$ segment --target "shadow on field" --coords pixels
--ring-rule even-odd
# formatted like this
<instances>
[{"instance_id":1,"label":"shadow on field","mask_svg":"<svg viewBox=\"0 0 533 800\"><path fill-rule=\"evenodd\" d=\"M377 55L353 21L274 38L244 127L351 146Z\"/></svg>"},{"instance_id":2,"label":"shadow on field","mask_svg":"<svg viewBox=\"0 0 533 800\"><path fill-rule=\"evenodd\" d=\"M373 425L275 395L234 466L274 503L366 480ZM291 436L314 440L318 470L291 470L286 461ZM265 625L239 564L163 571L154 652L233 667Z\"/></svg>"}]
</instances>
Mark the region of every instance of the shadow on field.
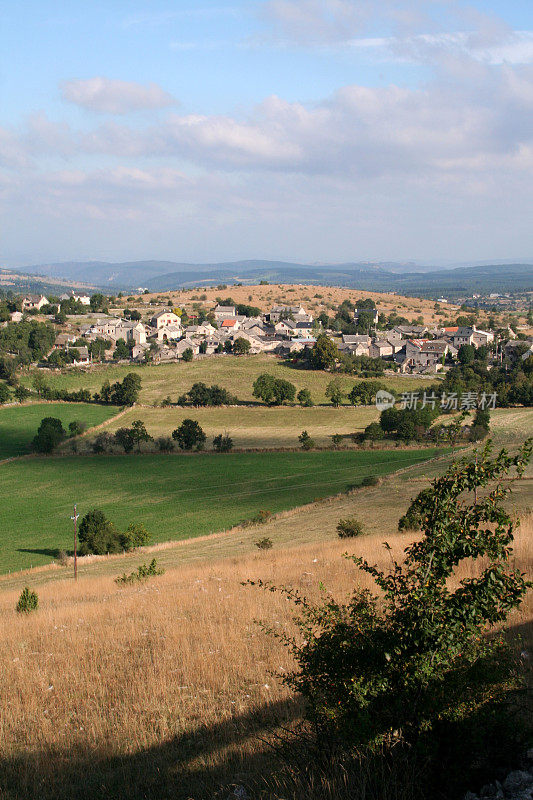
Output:
<instances>
[{"instance_id":1,"label":"shadow on field","mask_svg":"<svg viewBox=\"0 0 533 800\"><path fill-rule=\"evenodd\" d=\"M443 721L434 732L422 736L418 755L395 747L390 759L379 754L360 763L331 759L318 763L317 754L307 749L305 739L284 752L288 760L282 759L282 749L273 750L265 741L282 726L289 728L302 717L302 704L298 698L266 705L215 724L203 726L141 751L112 757L103 751L114 746L102 743L101 750L74 746L61 748L21 748L20 754L0 760L0 800L196 800L229 800L236 797L231 787L244 786L250 800L432 800L460 800L468 789L479 791L481 786L496 779L502 781L510 771L521 766L531 732L531 691L512 692L508 708L497 701L462 719ZM533 622L529 621L508 630L507 635L523 652L525 679L530 688L533 684ZM28 728L38 721L28 720Z\"/></svg>"},{"instance_id":2,"label":"shadow on field","mask_svg":"<svg viewBox=\"0 0 533 800\"><path fill-rule=\"evenodd\" d=\"M98 798L109 800L207 800L212 800L220 788L235 785L248 786L262 776L267 777L272 772L274 761L271 749L261 741L280 725L287 725L301 715L301 704L297 701L284 701L262 707L214 725L207 725L145 750L127 755L109 757L95 750L73 748L37 750L0 761L0 797L4 800L91 800ZM229 788L219 796L225 800L230 792Z\"/></svg>"},{"instance_id":3,"label":"shadow on field","mask_svg":"<svg viewBox=\"0 0 533 800\"><path fill-rule=\"evenodd\" d=\"M53 558L57 558L58 554L58 548L17 548L16 552L24 553L28 553L33 554L42 555Z\"/></svg>"}]
</instances>

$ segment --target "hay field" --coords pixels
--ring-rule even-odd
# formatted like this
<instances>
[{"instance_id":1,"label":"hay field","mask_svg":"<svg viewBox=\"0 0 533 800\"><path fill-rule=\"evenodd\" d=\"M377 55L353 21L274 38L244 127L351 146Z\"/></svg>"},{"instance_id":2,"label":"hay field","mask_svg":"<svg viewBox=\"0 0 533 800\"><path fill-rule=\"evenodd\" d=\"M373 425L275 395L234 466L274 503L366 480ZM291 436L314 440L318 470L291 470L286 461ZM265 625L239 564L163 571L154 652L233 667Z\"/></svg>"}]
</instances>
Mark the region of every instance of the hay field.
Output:
<instances>
[{"instance_id":1,"label":"hay field","mask_svg":"<svg viewBox=\"0 0 533 800\"><path fill-rule=\"evenodd\" d=\"M298 437L305 428L319 447L331 447L331 435L338 433L348 436L352 433L363 431L366 426L380 417L375 406L354 407L350 406L338 408L318 406L309 408L295 406L269 407L259 405L254 407L240 406L202 408L181 407L149 408L136 407L129 410L117 420L113 420L104 428L111 432L122 426L129 426L135 419L141 419L152 436L168 435L186 418L192 418L198 421L208 438L207 447L211 447L211 438L226 431L233 439L235 448L299 448ZM348 437L345 444L350 445L351 441Z\"/></svg>"},{"instance_id":2,"label":"hay field","mask_svg":"<svg viewBox=\"0 0 533 800\"><path fill-rule=\"evenodd\" d=\"M236 356L226 355L210 356L187 363L183 361L156 365L95 365L88 369L64 369L60 371L38 370L52 388L74 391L84 388L98 392L105 380L112 382L123 379L130 372L138 373L142 380L140 402L149 405L159 403L169 395L174 402L181 395L189 390L195 382L202 381L209 385L217 384L226 389L240 401L248 403L257 402L252 394L253 381L263 372L268 372L278 378L283 378L293 383L298 389L309 388L315 403L330 403L325 396L326 385L335 377L339 377L344 388L348 392L358 379L344 375L333 375L329 372L299 369L272 355L261 354L249 356ZM434 376L427 377L387 375L379 380L397 391L410 391L439 379ZM30 388L36 370L20 377L22 383Z\"/></svg>"},{"instance_id":3,"label":"hay field","mask_svg":"<svg viewBox=\"0 0 533 800\"><path fill-rule=\"evenodd\" d=\"M260 578L299 588L309 597L318 597L320 580L338 598L346 598L355 583L367 586L368 576L362 576L341 555L348 549L384 566L390 562L380 543L393 529L355 541L324 540L300 546L171 569L146 585L118 588L109 575L40 586L40 609L27 619L15 614L16 589L0 592L0 793L4 800L122 798L208 800L221 785L259 783L271 780L273 765L267 741L278 724L290 725L301 716L301 706L280 680L291 666L291 657L281 643L268 637L256 625L258 617L283 630L291 631L295 608L280 596L240 585L243 580ZM524 520L516 538L515 563L525 572L533 567L533 521L530 515ZM510 620L528 638L521 646L531 647L532 596ZM392 538L396 554L411 540L409 534Z\"/></svg>"}]
</instances>

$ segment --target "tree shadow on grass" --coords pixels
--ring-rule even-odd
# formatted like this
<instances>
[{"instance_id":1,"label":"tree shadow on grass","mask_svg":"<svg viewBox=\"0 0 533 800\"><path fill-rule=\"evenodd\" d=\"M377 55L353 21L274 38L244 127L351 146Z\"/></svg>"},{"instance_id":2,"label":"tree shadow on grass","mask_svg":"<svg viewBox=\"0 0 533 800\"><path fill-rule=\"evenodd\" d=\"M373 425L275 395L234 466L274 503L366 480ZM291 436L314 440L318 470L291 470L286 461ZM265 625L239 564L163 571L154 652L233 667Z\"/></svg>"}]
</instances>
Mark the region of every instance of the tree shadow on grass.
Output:
<instances>
[{"instance_id":1,"label":"tree shadow on grass","mask_svg":"<svg viewBox=\"0 0 533 800\"><path fill-rule=\"evenodd\" d=\"M59 553L59 548L17 548L17 552L23 553L27 553L39 555L43 555L52 558L57 558Z\"/></svg>"},{"instance_id":2,"label":"tree shadow on grass","mask_svg":"<svg viewBox=\"0 0 533 800\"><path fill-rule=\"evenodd\" d=\"M301 715L301 703L297 700L289 700L264 706L212 725L205 725L160 744L132 754L109 756L98 751L73 747L28 751L0 761L0 796L5 800L93 800L97 798L110 800L212 800L218 791L233 784L245 786L248 790L279 767L271 748L261 740L280 725L288 725ZM230 793L229 789L219 796L225 799Z\"/></svg>"}]
</instances>

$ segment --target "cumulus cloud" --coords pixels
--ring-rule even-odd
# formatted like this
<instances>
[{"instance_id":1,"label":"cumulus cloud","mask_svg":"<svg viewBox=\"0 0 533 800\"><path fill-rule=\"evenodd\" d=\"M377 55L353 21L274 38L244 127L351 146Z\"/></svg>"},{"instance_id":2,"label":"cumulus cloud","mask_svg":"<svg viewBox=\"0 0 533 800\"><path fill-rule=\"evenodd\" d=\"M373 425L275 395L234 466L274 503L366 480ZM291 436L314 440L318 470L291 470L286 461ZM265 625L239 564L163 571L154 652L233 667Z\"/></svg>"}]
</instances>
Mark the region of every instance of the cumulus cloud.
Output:
<instances>
[{"instance_id":1,"label":"cumulus cloud","mask_svg":"<svg viewBox=\"0 0 533 800\"><path fill-rule=\"evenodd\" d=\"M64 100L94 112L120 115L135 111L160 109L176 104L176 100L168 93L155 83L143 84L111 79L103 77L95 77L90 79L66 81L61 84L61 95Z\"/></svg>"},{"instance_id":2,"label":"cumulus cloud","mask_svg":"<svg viewBox=\"0 0 533 800\"><path fill-rule=\"evenodd\" d=\"M179 249L179 257L197 260L235 255L328 259L454 256L470 253L472 258L509 257L515 237L533 249L530 221L533 168L533 74L531 34L510 32L502 25L463 14L466 33L445 31L427 15L448 6L439 0L410 4L411 15L401 14L407 4L384 0L391 29L378 39L367 36L375 3L351 0L282 0L267 3L269 13L276 13L288 35L289 25L307 31L304 36L336 46L371 48L437 66L433 74L415 87L347 85L311 104L271 96L241 114L184 114L170 108L154 122L149 117L99 120L80 129L37 112L18 129L0 131L0 150L6 154L0 186L13 220L13 242L20 231L19 221L33 215L54 246L65 220L75 220L78 231L87 223L87 248L101 235L107 241L111 219L119 253L125 239L144 242L152 257L154 242L196 243L199 255ZM159 87L96 79L63 84L63 97L93 110L115 114L137 109L161 109L174 101ZM275 253L272 242L281 242Z\"/></svg>"},{"instance_id":3,"label":"cumulus cloud","mask_svg":"<svg viewBox=\"0 0 533 800\"><path fill-rule=\"evenodd\" d=\"M369 177L404 175L406 179L443 178L454 171L466 187L472 172L490 171L490 158L509 159L510 169L516 169L521 157L533 143L533 65L499 66L469 60L450 64L447 73L420 87L408 88L392 84L385 87L346 86L314 105L290 102L274 95L253 108L247 116L168 114L156 124L137 126L111 121L88 130L75 130L64 123L54 122L41 113L30 118L21 136L5 131L3 140L6 151L18 154L18 159L55 155L67 160L90 155L139 160L163 159L229 173L280 173L310 175L341 176L351 181Z\"/></svg>"}]
</instances>

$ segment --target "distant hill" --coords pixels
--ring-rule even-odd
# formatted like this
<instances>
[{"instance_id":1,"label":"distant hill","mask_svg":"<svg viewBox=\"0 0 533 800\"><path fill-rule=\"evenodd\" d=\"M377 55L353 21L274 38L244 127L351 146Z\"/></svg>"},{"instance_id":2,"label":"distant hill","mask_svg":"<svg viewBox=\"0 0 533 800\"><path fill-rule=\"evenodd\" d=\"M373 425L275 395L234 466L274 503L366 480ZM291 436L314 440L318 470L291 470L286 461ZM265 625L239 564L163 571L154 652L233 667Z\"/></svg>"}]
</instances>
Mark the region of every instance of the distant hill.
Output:
<instances>
[{"instance_id":1,"label":"distant hill","mask_svg":"<svg viewBox=\"0 0 533 800\"><path fill-rule=\"evenodd\" d=\"M48 294L57 295L70 290L84 289L89 291L96 288L94 284L82 283L78 281L58 279L48 275L34 274L30 274L23 271L0 268L0 291L6 292L11 291L17 294L22 293L42 294L46 295Z\"/></svg>"},{"instance_id":2,"label":"distant hill","mask_svg":"<svg viewBox=\"0 0 533 800\"><path fill-rule=\"evenodd\" d=\"M37 265L23 269L25 274L38 273L44 281L44 276L63 281L86 282L108 291L129 290L145 287L152 291L164 291L172 289L240 282L250 284L265 280L274 283L305 283L321 285L335 285L370 291L395 291L399 293L434 297L439 294L450 296L462 296L474 293L524 291L533 289L533 264L501 264L458 267L445 269L398 262L369 263L361 262L337 264L304 264L280 261L250 260L230 262L195 264L185 262L147 261L111 263L107 262L72 262Z\"/></svg>"}]
</instances>

